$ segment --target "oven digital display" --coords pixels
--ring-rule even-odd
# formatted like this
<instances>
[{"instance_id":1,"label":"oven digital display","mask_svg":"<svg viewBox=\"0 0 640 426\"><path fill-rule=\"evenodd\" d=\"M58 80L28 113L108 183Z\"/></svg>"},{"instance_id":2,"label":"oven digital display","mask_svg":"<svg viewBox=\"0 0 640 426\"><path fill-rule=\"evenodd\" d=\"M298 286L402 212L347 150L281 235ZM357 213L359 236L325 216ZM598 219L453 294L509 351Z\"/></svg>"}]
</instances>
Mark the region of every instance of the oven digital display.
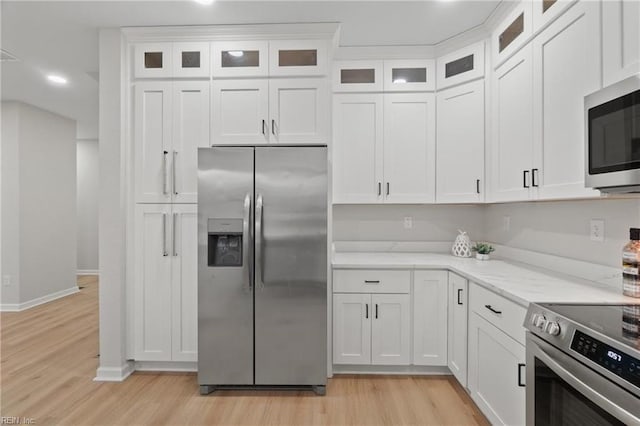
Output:
<instances>
[{"instance_id":1,"label":"oven digital display","mask_svg":"<svg viewBox=\"0 0 640 426\"><path fill-rule=\"evenodd\" d=\"M571 345L571 349L636 386L640 386L640 360L630 356L598 340L579 331L576 331L573 337Z\"/></svg>"}]
</instances>

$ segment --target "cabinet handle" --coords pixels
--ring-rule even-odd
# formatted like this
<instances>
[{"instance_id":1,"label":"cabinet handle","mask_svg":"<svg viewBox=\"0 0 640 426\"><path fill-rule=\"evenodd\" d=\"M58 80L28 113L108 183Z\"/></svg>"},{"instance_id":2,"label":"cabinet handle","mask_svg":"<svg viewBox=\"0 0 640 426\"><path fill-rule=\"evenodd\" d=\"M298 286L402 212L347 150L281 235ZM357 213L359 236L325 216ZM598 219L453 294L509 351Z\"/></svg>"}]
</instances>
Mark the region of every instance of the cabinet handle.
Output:
<instances>
[{"instance_id":1,"label":"cabinet handle","mask_svg":"<svg viewBox=\"0 0 640 426\"><path fill-rule=\"evenodd\" d=\"M378 319L378 304L375 304L375 318Z\"/></svg>"},{"instance_id":2,"label":"cabinet handle","mask_svg":"<svg viewBox=\"0 0 640 426\"><path fill-rule=\"evenodd\" d=\"M378 196L381 196L382 192L381 186L381 182L378 182Z\"/></svg>"},{"instance_id":3,"label":"cabinet handle","mask_svg":"<svg viewBox=\"0 0 640 426\"><path fill-rule=\"evenodd\" d=\"M177 151L173 151L172 166L172 184L174 195L178 195L177 187L176 172L176 157L178 153Z\"/></svg>"},{"instance_id":4,"label":"cabinet handle","mask_svg":"<svg viewBox=\"0 0 640 426\"><path fill-rule=\"evenodd\" d=\"M530 187L528 184L528 176L529 170L524 170L523 173L523 186L524 188L528 188Z\"/></svg>"},{"instance_id":5,"label":"cabinet handle","mask_svg":"<svg viewBox=\"0 0 640 426\"><path fill-rule=\"evenodd\" d=\"M490 305L485 305L485 309L486 308L492 312L499 315L503 312L495 309Z\"/></svg>"},{"instance_id":6,"label":"cabinet handle","mask_svg":"<svg viewBox=\"0 0 640 426\"><path fill-rule=\"evenodd\" d=\"M539 186L537 182L538 169L536 168L535 168L531 170L532 176L532 187L537 187Z\"/></svg>"},{"instance_id":7,"label":"cabinet handle","mask_svg":"<svg viewBox=\"0 0 640 426\"><path fill-rule=\"evenodd\" d=\"M518 363L518 386L520 387L524 387L527 385L524 383L522 383L522 367L525 367L526 364L522 363Z\"/></svg>"},{"instance_id":8,"label":"cabinet handle","mask_svg":"<svg viewBox=\"0 0 640 426\"><path fill-rule=\"evenodd\" d=\"M162 165L163 171L163 193L164 195L168 195L167 186L167 159L168 151L164 150L163 153Z\"/></svg>"},{"instance_id":9,"label":"cabinet handle","mask_svg":"<svg viewBox=\"0 0 640 426\"><path fill-rule=\"evenodd\" d=\"M163 215L162 223L163 221L162 230L162 241L163 239L162 245L162 249L163 257L167 257L168 253L166 243L166 224L167 214L163 212L162 217Z\"/></svg>"},{"instance_id":10,"label":"cabinet handle","mask_svg":"<svg viewBox=\"0 0 640 426\"><path fill-rule=\"evenodd\" d=\"M390 193L390 184L388 181L386 184L386 195L388 196Z\"/></svg>"},{"instance_id":11,"label":"cabinet handle","mask_svg":"<svg viewBox=\"0 0 640 426\"><path fill-rule=\"evenodd\" d=\"M367 319L369 318L368 305L369 304L365 304L366 311L365 316L366 320Z\"/></svg>"},{"instance_id":12,"label":"cabinet handle","mask_svg":"<svg viewBox=\"0 0 640 426\"><path fill-rule=\"evenodd\" d=\"M176 247L176 236L177 222L177 218L178 214L177 213L173 213L172 232L172 246L173 256L177 257L178 255Z\"/></svg>"},{"instance_id":13,"label":"cabinet handle","mask_svg":"<svg viewBox=\"0 0 640 426\"><path fill-rule=\"evenodd\" d=\"M262 134L265 135L266 135L265 129L265 125L266 123L264 119L262 121Z\"/></svg>"},{"instance_id":14,"label":"cabinet handle","mask_svg":"<svg viewBox=\"0 0 640 426\"><path fill-rule=\"evenodd\" d=\"M480 179L477 179L476 182L476 188L477 194L480 194Z\"/></svg>"},{"instance_id":15,"label":"cabinet handle","mask_svg":"<svg viewBox=\"0 0 640 426\"><path fill-rule=\"evenodd\" d=\"M364 283L367 284L378 284L381 282L378 280L364 280Z\"/></svg>"},{"instance_id":16,"label":"cabinet handle","mask_svg":"<svg viewBox=\"0 0 640 426\"><path fill-rule=\"evenodd\" d=\"M271 131L274 136L276 136L275 129L275 121L273 118L272 121Z\"/></svg>"},{"instance_id":17,"label":"cabinet handle","mask_svg":"<svg viewBox=\"0 0 640 426\"><path fill-rule=\"evenodd\" d=\"M462 288L461 288L457 290L457 304L459 305L463 305L462 301L461 300L461 294L463 290Z\"/></svg>"}]
</instances>

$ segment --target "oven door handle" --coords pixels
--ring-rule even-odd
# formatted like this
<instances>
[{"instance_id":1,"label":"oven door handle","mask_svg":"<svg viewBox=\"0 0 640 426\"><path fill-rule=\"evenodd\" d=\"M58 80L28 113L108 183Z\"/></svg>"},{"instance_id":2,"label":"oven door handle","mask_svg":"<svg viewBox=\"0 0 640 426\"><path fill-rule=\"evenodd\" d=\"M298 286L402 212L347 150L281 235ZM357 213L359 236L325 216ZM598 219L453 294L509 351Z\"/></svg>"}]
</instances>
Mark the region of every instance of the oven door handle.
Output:
<instances>
[{"instance_id":1,"label":"oven door handle","mask_svg":"<svg viewBox=\"0 0 640 426\"><path fill-rule=\"evenodd\" d=\"M557 361L544 351L536 351L535 357L539 359L544 363L560 377L572 387L610 414L626 424L637 424L640 419L614 403L587 385L570 372L561 366Z\"/></svg>"}]
</instances>

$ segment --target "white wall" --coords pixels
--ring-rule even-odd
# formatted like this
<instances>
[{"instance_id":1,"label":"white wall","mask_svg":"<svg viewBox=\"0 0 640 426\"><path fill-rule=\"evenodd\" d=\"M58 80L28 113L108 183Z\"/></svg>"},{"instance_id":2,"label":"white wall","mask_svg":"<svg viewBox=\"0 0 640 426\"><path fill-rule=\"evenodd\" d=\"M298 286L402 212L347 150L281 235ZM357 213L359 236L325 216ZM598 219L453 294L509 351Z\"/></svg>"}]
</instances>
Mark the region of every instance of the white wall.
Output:
<instances>
[{"instance_id":1,"label":"white wall","mask_svg":"<svg viewBox=\"0 0 640 426\"><path fill-rule=\"evenodd\" d=\"M81 272L90 272L98 270L98 231L99 177L99 152L97 139L77 140L77 216L78 220L77 237L77 269Z\"/></svg>"},{"instance_id":2,"label":"white wall","mask_svg":"<svg viewBox=\"0 0 640 426\"><path fill-rule=\"evenodd\" d=\"M76 287L76 121L22 103L3 103L3 114L8 111L17 115L17 131L5 141L3 128L3 146L17 144L12 156L7 156L6 161L15 161L7 170L15 176L10 180L3 176L3 204L3 227L5 231L16 225L16 219L10 217L17 212L17 238L14 230L12 238L3 233L3 263L14 264L7 269L3 264L3 273L6 277L15 265L15 259L7 261L7 254L12 251L17 258L18 272L9 279L18 288L19 296L18 303L24 303ZM4 188L8 189L9 203L5 204ZM3 304L11 303L3 300Z\"/></svg>"},{"instance_id":3,"label":"white wall","mask_svg":"<svg viewBox=\"0 0 640 426\"><path fill-rule=\"evenodd\" d=\"M486 238L493 242L517 248L556 255L613 267L620 267L622 246L628 241L630 227L640 227L640 198L633 199L610 199L571 201L518 203L489 205L485 209L485 220ZM592 242L589 235L591 219L603 219L605 223L605 242ZM510 231L505 231L503 225L505 215L510 217Z\"/></svg>"},{"instance_id":4,"label":"white wall","mask_svg":"<svg viewBox=\"0 0 640 426\"><path fill-rule=\"evenodd\" d=\"M333 241L454 241L459 229L467 231L473 241L485 238L483 230L484 225L483 206L458 205L337 205L333 207ZM411 229L404 229L404 220L407 216L412 217L413 225Z\"/></svg>"}]
</instances>

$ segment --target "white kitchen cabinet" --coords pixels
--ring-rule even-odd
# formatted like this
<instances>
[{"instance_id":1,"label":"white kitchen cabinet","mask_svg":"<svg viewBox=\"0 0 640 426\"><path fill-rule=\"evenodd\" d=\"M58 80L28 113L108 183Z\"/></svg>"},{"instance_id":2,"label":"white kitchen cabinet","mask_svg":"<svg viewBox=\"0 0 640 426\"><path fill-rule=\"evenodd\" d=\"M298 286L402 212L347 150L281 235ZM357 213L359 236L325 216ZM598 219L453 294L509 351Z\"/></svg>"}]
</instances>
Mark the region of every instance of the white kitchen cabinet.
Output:
<instances>
[{"instance_id":1,"label":"white kitchen cabinet","mask_svg":"<svg viewBox=\"0 0 640 426\"><path fill-rule=\"evenodd\" d=\"M352 364L365 365L371 363L371 294L333 294L333 363L338 364Z\"/></svg>"},{"instance_id":2,"label":"white kitchen cabinet","mask_svg":"<svg viewBox=\"0 0 640 426\"><path fill-rule=\"evenodd\" d=\"M269 45L268 41L220 41L211 43L212 71L212 77L216 79L221 77L225 78L256 77L267 77L269 72L268 61L269 49Z\"/></svg>"},{"instance_id":3,"label":"white kitchen cabinet","mask_svg":"<svg viewBox=\"0 0 640 426\"><path fill-rule=\"evenodd\" d=\"M525 425L525 347L508 336L475 312L469 312L469 345L468 386L472 399L493 425Z\"/></svg>"},{"instance_id":4,"label":"white kitchen cabinet","mask_svg":"<svg viewBox=\"0 0 640 426\"><path fill-rule=\"evenodd\" d=\"M134 267L134 359L140 361L195 361L197 354L196 348L197 340L197 217L195 205L137 204L135 214L135 254L137 261Z\"/></svg>"},{"instance_id":5,"label":"white kitchen cabinet","mask_svg":"<svg viewBox=\"0 0 640 426\"><path fill-rule=\"evenodd\" d=\"M134 78L170 78L173 72L172 59L172 44L169 42L157 42L153 43L139 43L135 45L133 49L134 59Z\"/></svg>"},{"instance_id":6,"label":"white kitchen cabinet","mask_svg":"<svg viewBox=\"0 0 640 426\"><path fill-rule=\"evenodd\" d=\"M212 133L211 144L256 144L267 143L269 139L269 84L267 79L253 79L235 80L214 80L212 84L211 106L212 118Z\"/></svg>"},{"instance_id":7,"label":"white kitchen cabinet","mask_svg":"<svg viewBox=\"0 0 640 426\"><path fill-rule=\"evenodd\" d=\"M448 277L448 288L449 292L448 305L448 336L447 340L448 346L448 367L461 385L466 388L467 386L467 362L468 340L468 281L460 276L456 274L449 272Z\"/></svg>"},{"instance_id":8,"label":"white kitchen cabinet","mask_svg":"<svg viewBox=\"0 0 640 426\"><path fill-rule=\"evenodd\" d=\"M437 117L436 198L437 203L484 202L484 191L485 109L484 80L480 79L438 92L437 97Z\"/></svg>"},{"instance_id":9,"label":"white kitchen cabinet","mask_svg":"<svg viewBox=\"0 0 640 426\"><path fill-rule=\"evenodd\" d=\"M328 53L328 44L326 40L274 40L269 42L269 76L318 76L325 75L327 71Z\"/></svg>"},{"instance_id":10,"label":"white kitchen cabinet","mask_svg":"<svg viewBox=\"0 0 640 426\"><path fill-rule=\"evenodd\" d=\"M383 94L335 94L333 98L333 151L332 155L333 169L333 203L361 203L370 204L380 202L382 190L383 122Z\"/></svg>"},{"instance_id":11,"label":"white kitchen cabinet","mask_svg":"<svg viewBox=\"0 0 640 426\"><path fill-rule=\"evenodd\" d=\"M491 193L491 201L518 201L527 200L534 197L531 176L533 149L533 84L532 47L530 44L524 47L495 71L493 76L492 139L490 147Z\"/></svg>"},{"instance_id":12,"label":"white kitchen cabinet","mask_svg":"<svg viewBox=\"0 0 640 426\"><path fill-rule=\"evenodd\" d=\"M213 80L213 91L211 99L213 120L212 127L213 131L212 144L250 144L273 143L325 143L327 127L327 92L325 79L302 78L298 79L249 79Z\"/></svg>"},{"instance_id":13,"label":"white kitchen cabinet","mask_svg":"<svg viewBox=\"0 0 640 426\"><path fill-rule=\"evenodd\" d=\"M151 43L139 43L134 45L134 78L208 78L210 74L209 42L155 42Z\"/></svg>"},{"instance_id":14,"label":"white kitchen cabinet","mask_svg":"<svg viewBox=\"0 0 640 426\"><path fill-rule=\"evenodd\" d=\"M636 0L610 0L602 2L602 34L603 78L604 86L610 85L640 72L640 3Z\"/></svg>"},{"instance_id":15,"label":"white kitchen cabinet","mask_svg":"<svg viewBox=\"0 0 640 426\"><path fill-rule=\"evenodd\" d=\"M491 36L492 40L493 62L494 66L499 66L521 48L525 41L529 39L533 32L533 20L532 15L533 9L533 2L530 0L521 0L503 21L496 27Z\"/></svg>"},{"instance_id":16,"label":"white kitchen cabinet","mask_svg":"<svg viewBox=\"0 0 640 426\"><path fill-rule=\"evenodd\" d=\"M566 11L566 9L574 5L577 0L532 0L532 17L533 31L535 32L542 28Z\"/></svg>"},{"instance_id":17,"label":"white kitchen cabinet","mask_svg":"<svg viewBox=\"0 0 640 426\"><path fill-rule=\"evenodd\" d=\"M485 72L485 42L481 41L453 52L445 55L437 59L437 88L439 91L443 89L483 77Z\"/></svg>"},{"instance_id":18,"label":"white kitchen cabinet","mask_svg":"<svg viewBox=\"0 0 640 426\"><path fill-rule=\"evenodd\" d=\"M134 114L135 186L136 202L152 203L169 202L184 202L195 203L197 199L197 148L209 145L209 82L159 82L140 82L135 85Z\"/></svg>"},{"instance_id":19,"label":"white kitchen cabinet","mask_svg":"<svg viewBox=\"0 0 640 426\"><path fill-rule=\"evenodd\" d=\"M381 92L383 89L383 60L353 60L351 61L334 61L333 76L333 88L334 92Z\"/></svg>"},{"instance_id":20,"label":"white kitchen cabinet","mask_svg":"<svg viewBox=\"0 0 640 426\"><path fill-rule=\"evenodd\" d=\"M411 343L410 334L411 325L410 316L410 294L372 294L371 299L372 312L370 312L371 322L371 363L375 365L408 365L410 361L410 347Z\"/></svg>"},{"instance_id":21,"label":"white kitchen cabinet","mask_svg":"<svg viewBox=\"0 0 640 426\"><path fill-rule=\"evenodd\" d=\"M448 273L444 271L414 271L413 301L413 365L447 366L447 328L448 282Z\"/></svg>"},{"instance_id":22,"label":"white kitchen cabinet","mask_svg":"<svg viewBox=\"0 0 640 426\"><path fill-rule=\"evenodd\" d=\"M383 151L384 203L429 203L435 201L435 95L428 93L413 93L409 94L384 94L384 147Z\"/></svg>"},{"instance_id":23,"label":"white kitchen cabinet","mask_svg":"<svg viewBox=\"0 0 640 426\"><path fill-rule=\"evenodd\" d=\"M172 77L187 78L210 78L210 42L174 42L172 45Z\"/></svg>"},{"instance_id":24,"label":"white kitchen cabinet","mask_svg":"<svg viewBox=\"0 0 640 426\"><path fill-rule=\"evenodd\" d=\"M597 2L581 1L571 8L536 37L533 42L533 85L534 125L533 129L534 155L531 186L537 186L537 198L542 199L598 196L599 192L585 187L584 183L585 169L585 149L584 96L600 88L601 76L601 58L599 54L600 38L597 30L600 20L600 6Z\"/></svg>"},{"instance_id":25,"label":"white kitchen cabinet","mask_svg":"<svg viewBox=\"0 0 640 426\"><path fill-rule=\"evenodd\" d=\"M384 82L383 86L385 92L400 91L434 91L436 82L435 61L430 59L414 59L410 60L384 60Z\"/></svg>"}]
</instances>

